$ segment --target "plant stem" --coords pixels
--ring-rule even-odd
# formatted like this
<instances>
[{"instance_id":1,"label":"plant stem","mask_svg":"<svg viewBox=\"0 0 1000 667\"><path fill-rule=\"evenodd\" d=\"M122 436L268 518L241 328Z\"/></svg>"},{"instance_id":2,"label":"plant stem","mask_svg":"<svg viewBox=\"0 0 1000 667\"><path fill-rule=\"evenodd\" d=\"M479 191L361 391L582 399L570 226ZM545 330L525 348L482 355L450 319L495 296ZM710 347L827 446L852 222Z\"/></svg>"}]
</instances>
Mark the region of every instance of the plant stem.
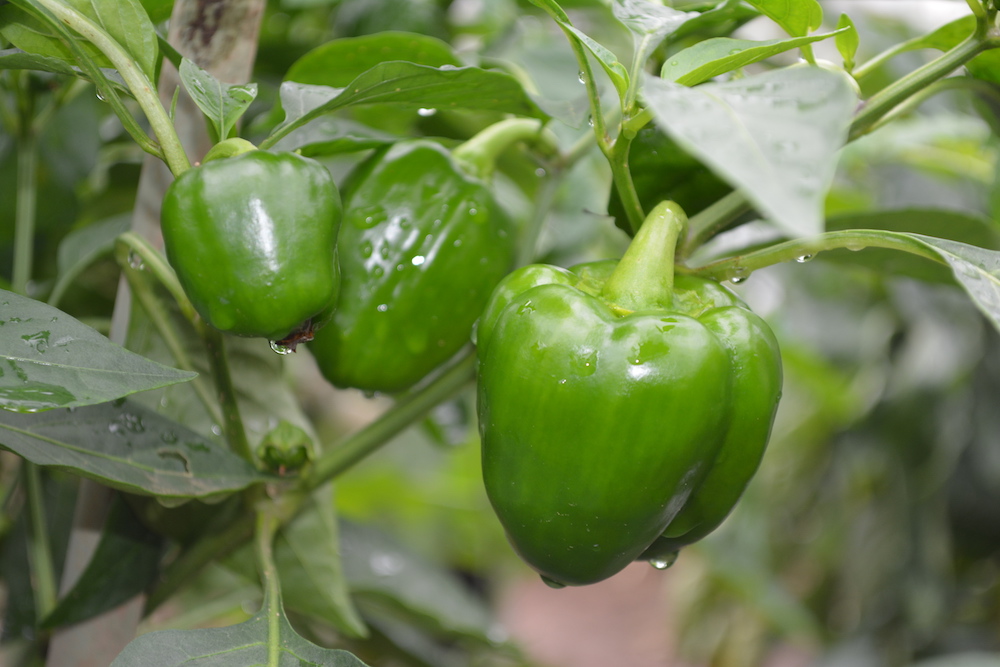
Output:
<instances>
[{"instance_id":1,"label":"plant stem","mask_svg":"<svg viewBox=\"0 0 1000 667\"><path fill-rule=\"evenodd\" d=\"M551 166L546 169L540 185L532 198L533 206L531 216L528 220L520 239L515 262L515 266L522 266L535 261L537 250L538 240L554 201L560 182L562 167L556 166Z\"/></svg>"},{"instance_id":2,"label":"plant stem","mask_svg":"<svg viewBox=\"0 0 1000 667\"><path fill-rule=\"evenodd\" d=\"M726 258L689 270L695 275L720 280L736 278L742 280L754 271L776 264L813 256L819 252L836 249L860 250L869 247L875 247L899 250L941 263L945 263L940 255L912 235L876 230L855 229L825 233L810 239L796 239L745 254Z\"/></svg>"},{"instance_id":3,"label":"plant stem","mask_svg":"<svg viewBox=\"0 0 1000 667\"><path fill-rule=\"evenodd\" d=\"M176 177L191 166L167 113L160 102L154 86L127 52L97 24L71 7L57 0L35 0L64 24L90 42L109 59L126 83L145 115L159 143L163 158Z\"/></svg>"},{"instance_id":4,"label":"plant stem","mask_svg":"<svg viewBox=\"0 0 1000 667\"><path fill-rule=\"evenodd\" d=\"M621 133L616 140L609 154L606 153L612 172L613 183L619 195L633 234L637 233L643 223L645 215L631 176L628 158L632 137L627 137Z\"/></svg>"},{"instance_id":5,"label":"plant stem","mask_svg":"<svg viewBox=\"0 0 1000 667\"><path fill-rule=\"evenodd\" d=\"M210 365L223 415L222 423L226 439L233 451L249 462L255 463L240 414L236 393L233 383L226 354L223 335L218 331L207 326L202 329L202 336L205 343Z\"/></svg>"},{"instance_id":6,"label":"plant stem","mask_svg":"<svg viewBox=\"0 0 1000 667\"><path fill-rule=\"evenodd\" d=\"M327 452L316 461L305 482L306 490L310 491L335 478L382 446L423 416L431 409L457 392L472 379L476 356L469 350L427 385L415 392L402 398L377 420L349 437L340 445Z\"/></svg>"},{"instance_id":7,"label":"plant stem","mask_svg":"<svg viewBox=\"0 0 1000 667\"><path fill-rule=\"evenodd\" d=\"M257 512L255 536L255 548L258 561L258 566L265 592L264 607L268 622L268 667L279 667L281 640L280 635L281 591L279 578L273 555L273 543L280 520L270 511L266 509Z\"/></svg>"},{"instance_id":8,"label":"plant stem","mask_svg":"<svg viewBox=\"0 0 1000 667\"><path fill-rule=\"evenodd\" d=\"M517 141L533 141L539 144L549 155L558 154L558 139L550 132L546 132L540 120L527 118L509 118L490 125L452 151L454 157L469 166L476 175L485 180L493 173L499 155Z\"/></svg>"},{"instance_id":9,"label":"plant stem","mask_svg":"<svg viewBox=\"0 0 1000 667\"><path fill-rule=\"evenodd\" d=\"M12 291L25 295L33 272L33 248L36 216L38 149L37 137L30 116L21 115L20 124L20 132L17 145L17 171L14 257L12 277ZM31 113L31 106L29 102L27 113ZM24 95L31 95L25 91Z\"/></svg>"},{"instance_id":10,"label":"plant stem","mask_svg":"<svg viewBox=\"0 0 1000 667\"><path fill-rule=\"evenodd\" d=\"M25 476L31 524L29 547L29 557L36 608L36 618L43 619L55 608L57 601L57 586L49 540L49 534L45 513L43 490L39 467L32 463L24 460L23 471Z\"/></svg>"},{"instance_id":11,"label":"plant stem","mask_svg":"<svg viewBox=\"0 0 1000 667\"><path fill-rule=\"evenodd\" d=\"M183 315L200 331L203 323L184 291L174 271L164 255L145 239L134 232L129 231L120 235L117 240L117 246L126 248L129 254L133 253L138 257L144 268L152 273L163 287L167 289L177 304ZM131 260L126 258L125 264L130 266Z\"/></svg>"},{"instance_id":12,"label":"plant stem","mask_svg":"<svg viewBox=\"0 0 1000 667\"><path fill-rule=\"evenodd\" d=\"M668 307L672 304L674 276L673 272L675 251L678 239L682 237L687 223L687 218L682 209L674 202L666 201L657 205L643 222L622 258L604 286L602 297L608 300L619 311L635 311L645 308Z\"/></svg>"},{"instance_id":13,"label":"plant stem","mask_svg":"<svg viewBox=\"0 0 1000 667\"><path fill-rule=\"evenodd\" d=\"M691 218L689 222L689 231L687 238L683 240L679 253L682 258L686 257L710 239L725 230L728 225L740 215L749 209L750 204L746 196L738 190L734 190Z\"/></svg>"},{"instance_id":14,"label":"plant stem","mask_svg":"<svg viewBox=\"0 0 1000 667\"><path fill-rule=\"evenodd\" d=\"M852 123L847 140L853 140L871 131L880 119L905 100L923 89L933 82L949 74L992 46L982 30L977 29L975 33L964 40L954 48L889 85L866 101Z\"/></svg>"}]
</instances>

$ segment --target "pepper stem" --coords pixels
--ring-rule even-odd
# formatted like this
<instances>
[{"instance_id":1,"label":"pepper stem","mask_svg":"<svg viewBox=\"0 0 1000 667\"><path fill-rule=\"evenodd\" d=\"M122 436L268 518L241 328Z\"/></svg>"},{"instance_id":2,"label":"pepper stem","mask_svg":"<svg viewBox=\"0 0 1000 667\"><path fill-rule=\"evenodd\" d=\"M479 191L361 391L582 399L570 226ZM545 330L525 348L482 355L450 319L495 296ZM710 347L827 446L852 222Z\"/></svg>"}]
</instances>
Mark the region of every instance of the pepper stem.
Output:
<instances>
[{"instance_id":1,"label":"pepper stem","mask_svg":"<svg viewBox=\"0 0 1000 667\"><path fill-rule=\"evenodd\" d=\"M673 298L674 268L675 251L678 239L682 237L687 224L687 216L675 202L665 201L657 205L646 218L614 271L604 286L602 296L618 309L627 311L670 306Z\"/></svg>"},{"instance_id":2,"label":"pepper stem","mask_svg":"<svg viewBox=\"0 0 1000 667\"><path fill-rule=\"evenodd\" d=\"M543 151L558 153L558 142L553 134L545 129L540 120L527 118L512 118L500 121L489 126L462 144L452 150L453 156L468 167L477 176L485 180L492 174L498 157L506 148L519 141L528 141L542 147Z\"/></svg>"}]
</instances>

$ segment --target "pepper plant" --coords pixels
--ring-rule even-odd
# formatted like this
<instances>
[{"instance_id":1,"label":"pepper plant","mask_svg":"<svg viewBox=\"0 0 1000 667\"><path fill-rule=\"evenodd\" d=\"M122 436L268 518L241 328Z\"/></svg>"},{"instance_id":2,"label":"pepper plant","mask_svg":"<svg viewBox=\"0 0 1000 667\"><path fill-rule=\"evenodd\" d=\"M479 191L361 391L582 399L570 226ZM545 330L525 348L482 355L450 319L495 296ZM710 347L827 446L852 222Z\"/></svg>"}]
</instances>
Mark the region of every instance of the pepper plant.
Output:
<instances>
[{"instance_id":1,"label":"pepper plant","mask_svg":"<svg viewBox=\"0 0 1000 667\"><path fill-rule=\"evenodd\" d=\"M844 274L865 266L886 281L898 273L961 290L987 324L1000 330L1000 232L984 215L925 207L894 210L850 187L848 161L949 93L970 94L976 112L996 129L1000 26L994 0L967 0L954 22L875 51L850 15L832 16L818 0L645 0L496 2L271 2L257 49L267 56L276 32L312 34L316 42L258 60L252 81L222 82L168 35L206 26L203 3L185 0L9 0L0 4L0 190L13 213L4 243L0 323L0 529L5 597L3 642L11 664L53 664L74 645L73 627L127 636L72 664L218 665L528 664L513 644L502 641L484 603L453 573L414 557L370 525L337 519L333 492L399 436L481 441L483 488L512 548L553 587L595 584L640 559L664 570L716 530L754 483L779 407L786 331L751 311L748 279L757 272L793 282L797 265L819 257ZM351 428L308 397L308 372L347 393L323 389L323 401L376 403L379 414ZM103 161L75 177L72 156L47 152L43 141L68 123ZM144 152L147 164L116 203L110 164L137 164ZM214 610L176 620L174 630L155 620L171 606ZM129 211L152 200L158 224L129 223ZM170 170L162 188L143 186L154 160ZM196 152L182 138L193 124L212 149ZM898 72L895 61L928 50L935 55ZM94 524L103 528L88 548L78 534ZM972 152L990 184L996 166ZM255 35L262 15L247 10L248 34ZM222 2L220 13L243 11L239 2Z\"/></svg>"}]
</instances>

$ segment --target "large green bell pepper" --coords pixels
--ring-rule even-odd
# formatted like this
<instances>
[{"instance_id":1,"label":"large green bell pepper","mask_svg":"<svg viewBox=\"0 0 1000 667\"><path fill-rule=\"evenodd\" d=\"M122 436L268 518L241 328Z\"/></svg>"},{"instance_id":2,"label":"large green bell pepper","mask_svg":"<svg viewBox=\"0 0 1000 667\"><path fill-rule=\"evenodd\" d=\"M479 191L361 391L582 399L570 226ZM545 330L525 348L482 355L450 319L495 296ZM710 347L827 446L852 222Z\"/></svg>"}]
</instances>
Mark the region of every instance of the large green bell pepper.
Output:
<instances>
[{"instance_id":1,"label":"large green bell pepper","mask_svg":"<svg viewBox=\"0 0 1000 667\"><path fill-rule=\"evenodd\" d=\"M192 304L206 322L217 329L240 336L261 336L277 342L300 330L307 338L315 317L332 307L339 292L339 269L336 253L336 241L342 210L339 193L329 171L318 162L290 153L274 153L258 150L237 139L251 149L232 157L213 159L182 173L168 188L162 207L161 224L167 256Z\"/></svg>"},{"instance_id":2,"label":"large green bell pepper","mask_svg":"<svg viewBox=\"0 0 1000 667\"><path fill-rule=\"evenodd\" d=\"M513 225L498 204L486 182L471 174L441 144L428 140L411 140L383 149L358 166L344 183L345 220L339 239L343 281L340 305L328 325L318 332L309 347L325 377L336 386L395 393L409 388L458 351L469 339L470 331L495 286L511 267L515 242Z\"/></svg>"},{"instance_id":3,"label":"large green bell pepper","mask_svg":"<svg viewBox=\"0 0 1000 667\"><path fill-rule=\"evenodd\" d=\"M485 486L493 507L518 553L551 584L582 585L606 579L640 556L666 532L706 534L723 519L755 471L767 441L780 393L781 371L777 342L767 325L730 292L712 281L673 273L673 251L683 214L673 203L654 209L620 262L597 262L567 270L540 264L513 271L496 289L478 325L478 407ZM673 549L660 549L647 556L658 560Z\"/></svg>"}]
</instances>

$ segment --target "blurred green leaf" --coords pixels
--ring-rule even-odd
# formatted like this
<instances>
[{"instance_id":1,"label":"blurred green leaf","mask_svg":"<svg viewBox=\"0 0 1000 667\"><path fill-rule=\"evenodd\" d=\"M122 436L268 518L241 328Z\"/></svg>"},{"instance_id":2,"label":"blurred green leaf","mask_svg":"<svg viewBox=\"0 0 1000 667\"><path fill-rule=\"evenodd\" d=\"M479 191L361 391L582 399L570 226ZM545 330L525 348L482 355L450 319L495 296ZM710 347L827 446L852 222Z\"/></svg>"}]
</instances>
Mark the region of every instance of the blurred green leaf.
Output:
<instances>
[{"instance_id":1,"label":"blurred green leaf","mask_svg":"<svg viewBox=\"0 0 1000 667\"><path fill-rule=\"evenodd\" d=\"M60 244L57 258L58 274L56 282L49 297L49 303L54 306L58 305L66 289L71 286L80 274L84 271L98 258L112 252L116 237L128 230L131 222L131 214L125 213L87 226L73 231L66 235Z\"/></svg>"},{"instance_id":2,"label":"blurred green leaf","mask_svg":"<svg viewBox=\"0 0 1000 667\"><path fill-rule=\"evenodd\" d=\"M855 58L859 45L859 36L852 20L846 13L842 13L837 24L837 31L835 40L835 44L843 60L845 70L850 73L853 69L855 64Z\"/></svg>"},{"instance_id":3,"label":"blurred green leaf","mask_svg":"<svg viewBox=\"0 0 1000 667\"><path fill-rule=\"evenodd\" d=\"M796 0L791 2L787 0L747 0L748 3L770 18L793 37L803 36L816 29L822 24L823 14L822 8L818 0Z\"/></svg>"}]
</instances>

